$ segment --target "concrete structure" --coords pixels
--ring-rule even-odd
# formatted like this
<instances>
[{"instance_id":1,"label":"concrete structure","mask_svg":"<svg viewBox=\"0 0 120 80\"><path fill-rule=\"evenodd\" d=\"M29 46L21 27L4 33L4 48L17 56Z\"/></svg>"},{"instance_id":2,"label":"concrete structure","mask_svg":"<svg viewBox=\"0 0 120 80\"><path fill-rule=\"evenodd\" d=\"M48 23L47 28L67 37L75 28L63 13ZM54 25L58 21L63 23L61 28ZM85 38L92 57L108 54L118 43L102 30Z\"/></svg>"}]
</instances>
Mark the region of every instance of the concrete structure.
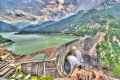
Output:
<instances>
[{"instance_id":1,"label":"concrete structure","mask_svg":"<svg viewBox=\"0 0 120 80\"><path fill-rule=\"evenodd\" d=\"M88 65L87 68L89 65L89 68L99 69L99 65L97 58L98 57L93 55L91 56L88 54L86 54L90 52L89 51L91 48L90 47L88 51L85 50L86 45L87 46L85 42L85 40L89 38L90 37L86 37L81 39L80 38L70 41L64 44L57 48L49 58L41 60L31 60L21 61L17 61L21 63L21 69L25 75L26 74L37 75L39 77L43 76L48 75L51 77L56 78L65 77L69 77L68 73L67 75L64 69L64 65L66 58L68 55L72 55L73 52L77 49L78 50L81 52L85 62L84 61L84 65ZM73 49L73 45L76 48L76 49ZM89 46L91 47L93 45ZM96 65L97 63L98 65Z\"/></svg>"},{"instance_id":2,"label":"concrete structure","mask_svg":"<svg viewBox=\"0 0 120 80\"><path fill-rule=\"evenodd\" d=\"M50 77L57 78L63 78L64 80L64 76L66 79L66 77L70 77L70 74L72 71L69 73L68 74L65 70L64 64L65 65L66 60L69 55L76 56L74 57L80 58L81 62L83 62L84 65L82 66L81 64L80 67L82 67L87 68L95 70L96 68L96 70L100 70L100 66L99 68L100 63L98 61L96 53L96 47L97 43L101 42L101 41L105 35L105 34L101 32L102 33L99 33L94 37L87 36L83 38L78 38L74 40L68 42L58 47L52 54L49 58L41 59L37 60L15 60L15 63L17 63L16 67L9 69L9 72L6 74L3 75L5 76L3 77L8 77L10 74L14 72L18 65L19 66L21 63L21 70L22 70L24 74L29 75L27 74L36 75L39 77L45 76L49 75ZM80 52L81 54L79 55L83 57L83 61L82 58L78 57L78 53L77 55L76 50ZM6 70L4 69L3 68L5 67L0 67L0 71L4 71L5 70L5 73L6 73ZM0 65L3 65L3 63L0 63ZM88 74L85 74L87 73L83 74L85 76ZM92 73L91 71L91 74L93 77ZM20 57L16 58L18 59ZM4 65L6 65L5 62ZM0 73L2 75L3 73ZM86 70L82 71L83 72Z\"/></svg>"}]
</instances>

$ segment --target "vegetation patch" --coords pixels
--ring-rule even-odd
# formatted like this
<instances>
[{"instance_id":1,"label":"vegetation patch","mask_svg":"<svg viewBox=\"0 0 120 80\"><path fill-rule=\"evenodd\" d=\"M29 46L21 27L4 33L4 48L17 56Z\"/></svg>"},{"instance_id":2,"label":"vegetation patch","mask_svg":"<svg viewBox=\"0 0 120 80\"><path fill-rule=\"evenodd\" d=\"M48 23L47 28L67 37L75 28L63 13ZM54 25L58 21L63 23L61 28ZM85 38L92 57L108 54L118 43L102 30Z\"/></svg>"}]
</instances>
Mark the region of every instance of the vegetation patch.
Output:
<instances>
[{"instance_id":1,"label":"vegetation patch","mask_svg":"<svg viewBox=\"0 0 120 80\"><path fill-rule=\"evenodd\" d=\"M0 56L0 61L2 61L2 58Z\"/></svg>"},{"instance_id":2,"label":"vegetation patch","mask_svg":"<svg viewBox=\"0 0 120 80\"><path fill-rule=\"evenodd\" d=\"M36 77L38 76L32 75L30 78L30 80L34 79L32 80L36 79L34 80L52 80L54 79L48 76L44 76L40 78ZM22 74L22 78L19 80L24 80L24 78L28 75L23 74L23 72L19 69L17 69L16 74L17 77L18 75ZM15 76L10 75L8 78L9 79L15 79Z\"/></svg>"},{"instance_id":3,"label":"vegetation patch","mask_svg":"<svg viewBox=\"0 0 120 80\"><path fill-rule=\"evenodd\" d=\"M0 35L0 45L2 43L9 42L12 40L5 38Z\"/></svg>"},{"instance_id":4,"label":"vegetation patch","mask_svg":"<svg viewBox=\"0 0 120 80\"><path fill-rule=\"evenodd\" d=\"M110 68L113 69L110 71L120 77L120 48L118 44L118 43L113 41L113 37L116 36L120 41L120 24L117 23L113 21L110 21L109 28L107 32L106 30L106 36L104 37L104 41L103 41L99 44L97 44L96 49L97 47L96 53L97 51L98 59L101 60L101 61L106 63L109 64ZM106 65L104 66L102 67L104 67L108 66ZM101 57L102 56L104 57Z\"/></svg>"},{"instance_id":5,"label":"vegetation patch","mask_svg":"<svg viewBox=\"0 0 120 80\"><path fill-rule=\"evenodd\" d=\"M39 80L52 80L54 79L48 76L45 76L38 79Z\"/></svg>"}]
</instances>

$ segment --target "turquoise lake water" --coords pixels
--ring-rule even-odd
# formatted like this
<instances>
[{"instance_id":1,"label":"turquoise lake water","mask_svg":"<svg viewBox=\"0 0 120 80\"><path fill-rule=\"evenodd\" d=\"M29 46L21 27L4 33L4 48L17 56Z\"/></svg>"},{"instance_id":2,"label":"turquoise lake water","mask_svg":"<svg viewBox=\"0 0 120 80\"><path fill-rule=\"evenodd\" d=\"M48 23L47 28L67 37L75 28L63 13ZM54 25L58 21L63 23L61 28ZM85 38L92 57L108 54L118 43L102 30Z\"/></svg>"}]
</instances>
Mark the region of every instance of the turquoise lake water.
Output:
<instances>
[{"instance_id":1,"label":"turquoise lake water","mask_svg":"<svg viewBox=\"0 0 120 80\"><path fill-rule=\"evenodd\" d=\"M33 34L16 35L13 33L0 33L0 35L1 35L6 38L8 38L14 41L15 41L15 43L4 46L4 48L6 48L13 51L13 53L18 54L30 54L37 51L47 48L53 47L57 47L64 43L65 43L73 39L74 39L74 37L66 35L47 35Z\"/></svg>"}]
</instances>

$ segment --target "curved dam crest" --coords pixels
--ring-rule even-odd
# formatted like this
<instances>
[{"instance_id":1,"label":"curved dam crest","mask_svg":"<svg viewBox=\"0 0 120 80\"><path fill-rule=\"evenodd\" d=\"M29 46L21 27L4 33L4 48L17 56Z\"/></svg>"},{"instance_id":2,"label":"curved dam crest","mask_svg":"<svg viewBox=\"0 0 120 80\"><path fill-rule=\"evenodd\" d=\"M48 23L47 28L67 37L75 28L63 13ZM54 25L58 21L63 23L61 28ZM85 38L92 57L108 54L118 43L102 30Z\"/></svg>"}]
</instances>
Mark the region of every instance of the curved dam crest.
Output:
<instances>
[{"instance_id":1,"label":"curved dam crest","mask_svg":"<svg viewBox=\"0 0 120 80\"><path fill-rule=\"evenodd\" d=\"M68 42L63 44L56 49L52 54L50 57L51 58L47 58L42 60L26 61L21 62L22 64L21 66L23 73L28 74L37 75L39 77L46 75L49 75L54 78L65 77L70 75L72 70L73 70L75 66L81 67L90 68L97 70L100 70L100 64L99 64L97 56L95 54L97 53L92 53L92 55L88 54L92 47L97 41L98 40L94 41L93 40L96 38L94 37L87 36L83 38L77 38ZM74 47L77 49L72 49L72 47ZM89 42L87 41L90 40ZM87 51L86 49L87 46ZM34 71L33 69L34 67ZM91 42L92 41L92 44Z\"/></svg>"}]
</instances>

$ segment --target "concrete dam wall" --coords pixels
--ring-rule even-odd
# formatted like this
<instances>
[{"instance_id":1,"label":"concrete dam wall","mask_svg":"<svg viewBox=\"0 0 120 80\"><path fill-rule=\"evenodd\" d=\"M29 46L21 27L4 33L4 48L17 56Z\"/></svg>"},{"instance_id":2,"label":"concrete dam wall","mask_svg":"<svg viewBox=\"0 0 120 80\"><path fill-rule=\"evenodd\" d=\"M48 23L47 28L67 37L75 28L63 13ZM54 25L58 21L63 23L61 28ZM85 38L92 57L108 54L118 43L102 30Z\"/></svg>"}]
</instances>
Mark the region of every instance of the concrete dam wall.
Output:
<instances>
[{"instance_id":1,"label":"concrete dam wall","mask_svg":"<svg viewBox=\"0 0 120 80\"><path fill-rule=\"evenodd\" d=\"M78 38L74 40L68 42L62 45L55 50L50 57L51 58L49 58L39 61L36 62L36 61L25 62L21 64L21 69L25 75L26 74L37 75L39 77L45 76L49 75L51 77L56 78L69 76L69 74L72 70L72 68L70 68L76 66L76 62L73 66L72 64L74 63L70 63L71 61L70 56L74 57L76 59L80 59L80 61L77 61L83 63L79 65L83 65L85 67L90 68L99 69L99 63L97 57L98 56L92 56L88 54L91 48L94 45L95 41L94 43L94 38L92 37L85 37L83 38ZM69 66L64 66L67 64L65 63L69 63L67 65ZM69 71L65 70L68 69ZM89 43L88 41L89 39ZM66 62L67 61L69 62ZM69 65L70 64L72 65ZM65 68L66 67L68 68Z\"/></svg>"},{"instance_id":2,"label":"concrete dam wall","mask_svg":"<svg viewBox=\"0 0 120 80\"><path fill-rule=\"evenodd\" d=\"M53 59L53 61L45 61L34 63L35 62L31 63L25 63L21 65L23 67L21 68L24 74L38 75L36 76L41 77L47 75L48 75L54 78L55 76L58 77L59 77L58 71L57 70L56 63Z\"/></svg>"}]
</instances>

